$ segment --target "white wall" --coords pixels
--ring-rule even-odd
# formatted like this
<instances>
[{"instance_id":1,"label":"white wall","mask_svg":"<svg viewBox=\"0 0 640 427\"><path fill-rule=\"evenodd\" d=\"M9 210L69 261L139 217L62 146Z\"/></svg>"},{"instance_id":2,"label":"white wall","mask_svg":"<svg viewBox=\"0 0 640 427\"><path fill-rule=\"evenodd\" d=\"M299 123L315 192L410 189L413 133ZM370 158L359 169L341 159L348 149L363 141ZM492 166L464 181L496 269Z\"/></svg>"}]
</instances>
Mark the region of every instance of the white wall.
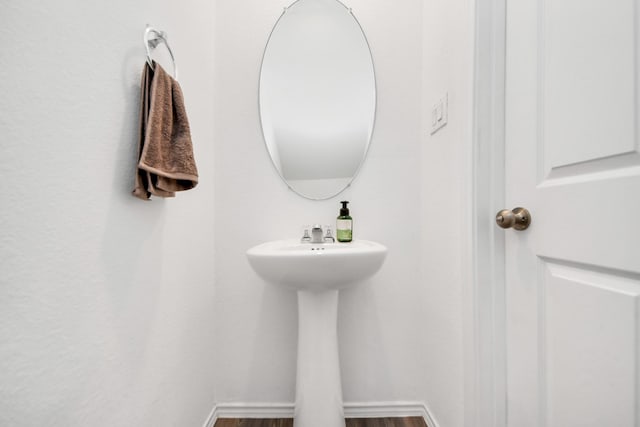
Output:
<instances>
[{"instance_id":1,"label":"white wall","mask_svg":"<svg viewBox=\"0 0 640 427\"><path fill-rule=\"evenodd\" d=\"M286 189L270 162L260 132L256 89L262 52L272 26L289 0L216 1L214 6L192 0L179 4L117 1L102 5L72 0L60 3L11 2L0 16L0 133L2 184L0 196L0 426L87 426L200 426L215 402L293 402L297 322L295 295L263 283L247 265L243 251L261 241L298 236L302 223L333 223L342 199L351 199L356 237L378 240L391 249L385 268L365 285L342 293L339 320L345 401L425 400L442 427L463 426L464 352L463 314L466 300L466 219L462 213L469 197L471 30L471 0L403 0L399 2L346 1L362 24L372 47L378 83L378 116L369 158L352 187L342 195L323 203L305 200ZM130 196L135 158L139 76L143 58L142 31L146 22L168 31L178 61L201 175L199 187L172 200L145 203ZM449 125L431 138L427 133L429 107L448 89L450 102Z\"/></svg>"},{"instance_id":2,"label":"white wall","mask_svg":"<svg viewBox=\"0 0 640 427\"><path fill-rule=\"evenodd\" d=\"M177 3L161 0L94 2L70 0L54 2L5 1L0 16L0 169L2 177L0 223L0 426L202 426L213 405L213 269L213 210L212 41L209 29L213 21L213 7L195 0ZM201 179L199 187L172 200L144 202L132 197L138 114L139 78L145 54L142 39L145 23L167 30L179 65Z\"/></svg>"},{"instance_id":3,"label":"white wall","mask_svg":"<svg viewBox=\"0 0 640 427\"><path fill-rule=\"evenodd\" d=\"M381 272L364 285L342 293L339 312L340 346L345 401L366 402L408 400L421 400L424 395L428 352L438 350L425 348L424 332L429 316L425 309L426 289L420 277L420 231L425 221L420 212L421 164L421 43L422 2L418 0L375 2L364 0L347 1L362 25L372 47L378 86L378 115L369 156L357 179L347 192L328 201L318 202L306 200L288 190L271 164L260 131L257 97L261 57L271 28L289 1L277 0L219 0L217 4L215 31L215 161L216 201L215 218L216 299L214 307L217 345L216 362L216 396L219 402L293 402L297 332L296 294L263 283L249 267L244 254L249 247L268 240L300 236L300 225L318 222L324 224L335 222L341 200L350 200L356 238L376 239L389 247L389 256Z\"/></svg>"},{"instance_id":4,"label":"white wall","mask_svg":"<svg viewBox=\"0 0 640 427\"><path fill-rule=\"evenodd\" d=\"M423 336L432 351L427 352L424 362L427 388L424 398L441 427L462 427L464 420L465 400L465 383L468 379L464 357L469 341L464 320L470 316L469 303L472 297L469 278L470 217L471 181L471 142L473 43L473 0L431 0L424 3L423 46L424 78L424 141L422 152L422 221L421 258L424 269L424 285L429 296L424 302L423 308L427 314ZM448 92L449 103L448 125L430 137L430 111L433 105Z\"/></svg>"}]
</instances>

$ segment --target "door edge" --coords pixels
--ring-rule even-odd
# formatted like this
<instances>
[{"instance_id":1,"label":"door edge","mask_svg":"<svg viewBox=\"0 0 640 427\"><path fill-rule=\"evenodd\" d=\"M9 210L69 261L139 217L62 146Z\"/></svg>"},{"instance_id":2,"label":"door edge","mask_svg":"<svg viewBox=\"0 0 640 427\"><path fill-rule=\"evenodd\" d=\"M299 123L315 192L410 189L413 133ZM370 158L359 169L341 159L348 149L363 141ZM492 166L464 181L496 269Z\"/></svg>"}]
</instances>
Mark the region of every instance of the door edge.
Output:
<instances>
[{"instance_id":1,"label":"door edge","mask_svg":"<svg viewBox=\"0 0 640 427\"><path fill-rule=\"evenodd\" d=\"M506 389L505 296L504 253L504 234L499 232L494 223L494 213L504 205L505 156L504 152L505 130L505 88L506 0L474 0L474 6L473 93L472 153L470 178L472 219L469 264L470 273L469 310L465 310L465 354L465 427L505 427L507 422Z\"/></svg>"}]
</instances>

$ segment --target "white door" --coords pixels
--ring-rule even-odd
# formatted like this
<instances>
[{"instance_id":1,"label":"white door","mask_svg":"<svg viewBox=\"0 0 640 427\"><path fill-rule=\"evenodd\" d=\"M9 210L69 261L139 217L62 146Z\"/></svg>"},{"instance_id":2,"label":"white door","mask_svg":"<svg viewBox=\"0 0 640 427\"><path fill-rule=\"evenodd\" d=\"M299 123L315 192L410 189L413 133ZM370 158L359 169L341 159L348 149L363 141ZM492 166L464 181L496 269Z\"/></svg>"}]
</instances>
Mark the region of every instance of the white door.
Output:
<instances>
[{"instance_id":1,"label":"white door","mask_svg":"<svg viewBox=\"0 0 640 427\"><path fill-rule=\"evenodd\" d=\"M506 208L524 207L530 210L533 224L525 231L505 230L507 422L508 427L640 427L640 236L639 66L640 5L638 0L507 0L506 59Z\"/></svg>"}]
</instances>

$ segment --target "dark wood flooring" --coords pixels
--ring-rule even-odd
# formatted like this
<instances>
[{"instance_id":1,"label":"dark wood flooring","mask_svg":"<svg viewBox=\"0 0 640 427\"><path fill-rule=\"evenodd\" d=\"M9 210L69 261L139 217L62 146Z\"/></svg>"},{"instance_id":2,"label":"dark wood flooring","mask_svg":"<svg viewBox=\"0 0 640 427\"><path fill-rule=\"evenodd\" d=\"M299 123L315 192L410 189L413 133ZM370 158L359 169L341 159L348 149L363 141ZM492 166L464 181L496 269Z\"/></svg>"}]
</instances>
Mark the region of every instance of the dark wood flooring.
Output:
<instances>
[{"instance_id":1,"label":"dark wood flooring","mask_svg":"<svg viewBox=\"0 0 640 427\"><path fill-rule=\"evenodd\" d=\"M422 417L400 417L396 418L346 418L346 427L428 427ZM218 419L213 427L293 427L293 419Z\"/></svg>"}]
</instances>

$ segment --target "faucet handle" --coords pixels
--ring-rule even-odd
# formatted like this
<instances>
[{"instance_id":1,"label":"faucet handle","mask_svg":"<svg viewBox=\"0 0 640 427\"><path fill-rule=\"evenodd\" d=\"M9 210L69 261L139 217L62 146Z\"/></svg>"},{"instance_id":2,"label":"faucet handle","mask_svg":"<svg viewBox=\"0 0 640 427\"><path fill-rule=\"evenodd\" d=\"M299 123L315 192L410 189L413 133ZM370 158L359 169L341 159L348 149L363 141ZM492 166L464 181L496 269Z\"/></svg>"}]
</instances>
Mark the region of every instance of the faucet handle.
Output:
<instances>
[{"instance_id":1,"label":"faucet handle","mask_svg":"<svg viewBox=\"0 0 640 427\"><path fill-rule=\"evenodd\" d=\"M332 234L331 226L329 225L325 225L325 228L326 232L324 238L323 237L324 242L335 242L335 239Z\"/></svg>"},{"instance_id":2,"label":"faucet handle","mask_svg":"<svg viewBox=\"0 0 640 427\"><path fill-rule=\"evenodd\" d=\"M303 235L301 239L301 243L310 242L311 242L311 237L309 234L309 229L305 227Z\"/></svg>"}]
</instances>

